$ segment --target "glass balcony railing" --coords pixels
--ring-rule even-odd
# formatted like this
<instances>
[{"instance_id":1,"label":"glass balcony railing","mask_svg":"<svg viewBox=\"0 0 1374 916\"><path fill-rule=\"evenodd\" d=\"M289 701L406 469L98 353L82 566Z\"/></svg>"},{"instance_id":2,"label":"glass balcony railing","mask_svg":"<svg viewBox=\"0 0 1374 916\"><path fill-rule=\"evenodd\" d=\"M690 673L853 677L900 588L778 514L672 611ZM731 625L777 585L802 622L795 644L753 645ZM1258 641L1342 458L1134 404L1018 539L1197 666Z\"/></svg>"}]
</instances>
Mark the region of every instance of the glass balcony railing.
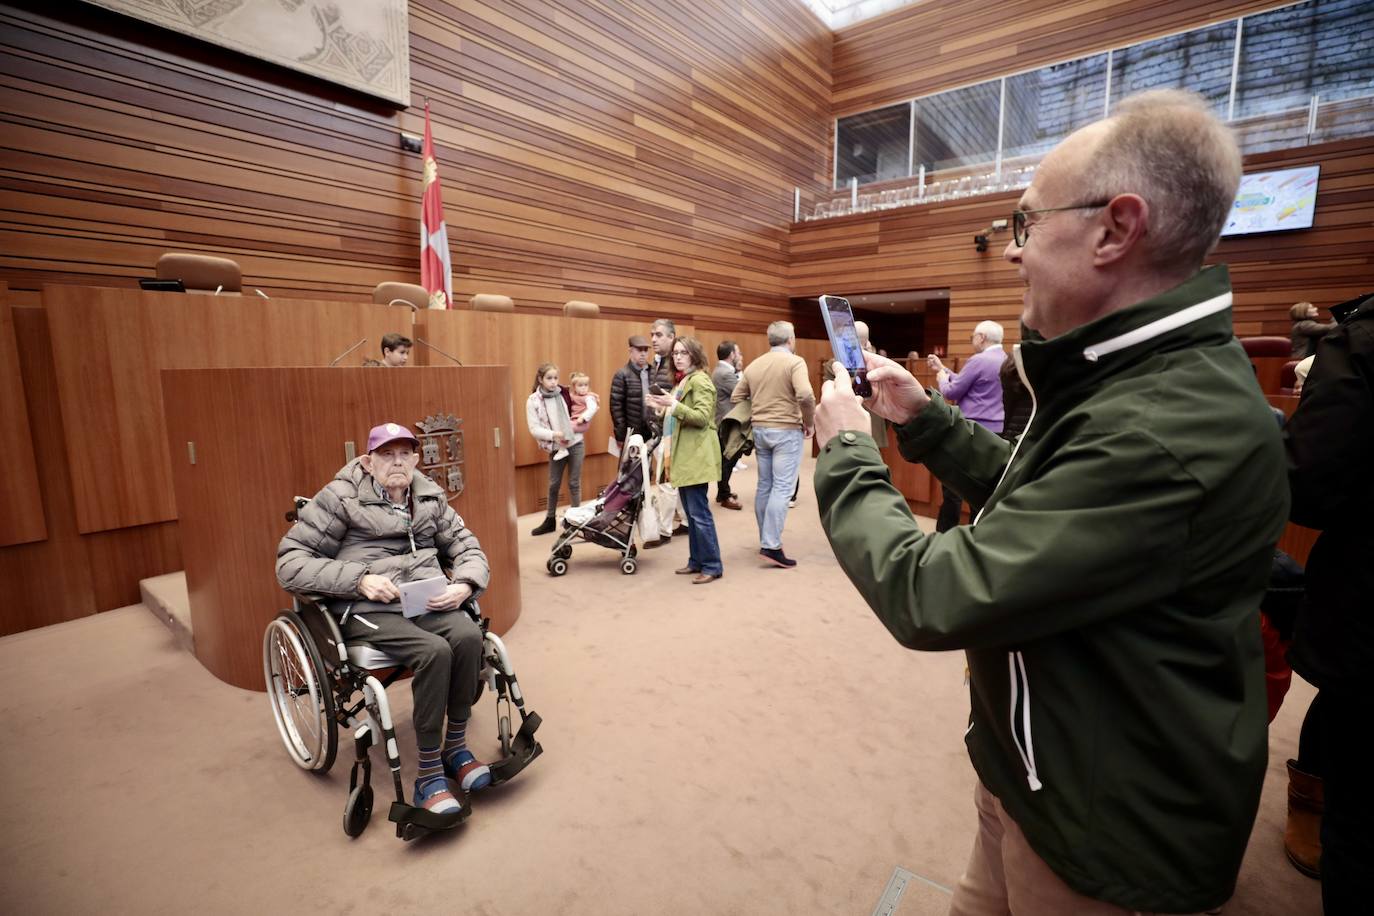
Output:
<instances>
[{"instance_id":1,"label":"glass balcony railing","mask_svg":"<svg viewBox=\"0 0 1374 916\"><path fill-rule=\"evenodd\" d=\"M827 189L796 189L795 218L810 220L960 199L1026 187L1040 158L1073 130L1109 114L1110 106L1129 94L1157 88L1182 88L1200 92L1235 129L1243 154L1374 135L1374 8L1368 0L1307 0L1296 4L981 83L836 120L833 182Z\"/></svg>"}]
</instances>

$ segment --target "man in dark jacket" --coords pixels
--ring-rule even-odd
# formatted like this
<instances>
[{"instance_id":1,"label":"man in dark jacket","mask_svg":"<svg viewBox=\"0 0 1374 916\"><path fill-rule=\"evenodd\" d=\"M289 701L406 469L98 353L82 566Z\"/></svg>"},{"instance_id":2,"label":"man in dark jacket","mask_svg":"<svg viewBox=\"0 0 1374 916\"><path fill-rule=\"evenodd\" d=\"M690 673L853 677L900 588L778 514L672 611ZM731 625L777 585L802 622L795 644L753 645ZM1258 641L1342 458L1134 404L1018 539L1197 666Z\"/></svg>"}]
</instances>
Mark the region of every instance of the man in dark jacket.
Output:
<instances>
[{"instance_id":1,"label":"man in dark jacket","mask_svg":"<svg viewBox=\"0 0 1374 916\"><path fill-rule=\"evenodd\" d=\"M1324 785L1320 867L1324 908L1327 914L1367 912L1374 895L1374 784L1370 778L1370 729L1374 721L1374 489L1374 294L1331 308L1340 324L1322 339L1298 408L1284 430L1294 523L1321 531L1306 565L1307 599L1299 613L1289 657L1294 670L1320 689L1311 712Z\"/></svg>"},{"instance_id":2,"label":"man in dark jacket","mask_svg":"<svg viewBox=\"0 0 1374 916\"><path fill-rule=\"evenodd\" d=\"M448 775L466 792L490 785L489 767L477 761L466 745L465 732L481 669L481 628L461 607L488 587L489 565L479 543L447 501L445 492L417 470L419 441L402 425L386 422L370 430L367 454L350 461L298 514L298 519L279 545L276 574L285 590L322 599L339 618L344 640L367 643L413 669L414 722L419 752L414 804L441 815L461 809L444 780ZM402 612L400 584L434 579L444 586L415 617Z\"/></svg>"},{"instance_id":3,"label":"man in dark jacket","mask_svg":"<svg viewBox=\"0 0 1374 916\"><path fill-rule=\"evenodd\" d=\"M743 364L742 353L737 343L732 340L723 340L717 346L718 362L712 373L712 380L717 392L716 421L718 428L733 407L731 396L739 380L739 371ZM721 431L722 467L721 476L718 484L717 501L722 507L734 510L743 509L730 486L730 479L739 455L725 456L726 435Z\"/></svg>"},{"instance_id":4,"label":"man in dark jacket","mask_svg":"<svg viewBox=\"0 0 1374 916\"><path fill-rule=\"evenodd\" d=\"M614 438L622 446L628 430L648 438L651 432L645 409L644 397L651 383L648 367L649 343L642 335L633 335L628 340L628 363L617 371L611 383L610 404Z\"/></svg>"},{"instance_id":5,"label":"man in dark jacket","mask_svg":"<svg viewBox=\"0 0 1374 916\"><path fill-rule=\"evenodd\" d=\"M1026 284L1022 320L1046 339L1018 344L1013 356L1036 407L1016 446L962 416L893 361L868 355L873 410L896 423L900 450L984 508L972 525L923 536L868 434L869 421L842 368L827 386L816 420L822 447L815 478L823 525L842 567L896 640L909 648L966 650L972 715L964 738L978 779L979 834L950 913L1196 912L1219 906L1231 896L1255 816L1267 761L1266 702L1258 609L1288 506L1279 433L1232 328L1230 282L1224 266L1198 270L1219 234L1239 184L1241 157L1231 133L1196 94L1162 90L1122 101L1111 118L1073 133L1043 160L1013 216L1013 238L1004 253Z\"/></svg>"}]
</instances>

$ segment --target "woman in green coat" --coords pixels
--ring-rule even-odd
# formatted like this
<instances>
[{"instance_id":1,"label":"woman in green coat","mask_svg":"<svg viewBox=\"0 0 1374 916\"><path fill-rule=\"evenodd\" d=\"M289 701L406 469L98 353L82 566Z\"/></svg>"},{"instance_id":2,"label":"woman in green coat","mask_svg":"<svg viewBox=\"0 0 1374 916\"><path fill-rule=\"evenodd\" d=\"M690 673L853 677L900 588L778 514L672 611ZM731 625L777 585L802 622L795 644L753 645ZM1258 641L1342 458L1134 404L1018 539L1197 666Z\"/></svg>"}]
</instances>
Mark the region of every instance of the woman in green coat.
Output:
<instances>
[{"instance_id":1,"label":"woman in green coat","mask_svg":"<svg viewBox=\"0 0 1374 916\"><path fill-rule=\"evenodd\" d=\"M688 519L689 555L687 565L675 572L684 575L694 575L693 584L706 584L721 577L723 569L708 493L709 485L721 478L721 461L715 421L716 389L707 369L705 352L699 341L690 337L679 337L674 340L671 352L675 367L684 376L670 395L648 395L647 404L664 412L664 436L670 440L665 451L668 457L664 475L677 489Z\"/></svg>"}]
</instances>

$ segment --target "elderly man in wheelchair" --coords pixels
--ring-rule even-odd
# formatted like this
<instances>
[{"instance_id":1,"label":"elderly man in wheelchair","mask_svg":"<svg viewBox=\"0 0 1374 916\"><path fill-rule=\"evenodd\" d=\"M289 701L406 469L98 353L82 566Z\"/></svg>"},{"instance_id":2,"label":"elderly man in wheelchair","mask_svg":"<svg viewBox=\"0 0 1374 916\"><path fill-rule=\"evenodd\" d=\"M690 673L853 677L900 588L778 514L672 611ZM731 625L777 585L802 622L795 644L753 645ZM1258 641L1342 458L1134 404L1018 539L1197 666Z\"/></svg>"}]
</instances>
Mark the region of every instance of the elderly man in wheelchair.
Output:
<instances>
[{"instance_id":1,"label":"elderly man in wheelchair","mask_svg":"<svg viewBox=\"0 0 1374 916\"><path fill-rule=\"evenodd\" d=\"M297 499L295 523L279 545L276 569L280 586L297 596L295 610L284 612L269 625L263 645L267 685L284 742L300 766L318 772L327 771L336 753L336 724L355 729L356 754L344 827L354 837L363 831L371 811L369 745L384 738L397 798L389 816L405 839L458 825L471 812L467 794L510 778L541 752L533 736L540 717L527 712L504 647L481 617L475 600L489 584L487 556L438 486L417 471L419 442L405 426L386 422L370 430L367 454L349 462L312 500ZM406 804L400 776L400 761L384 688L408 668L412 673L413 717L418 753L413 805ZM466 744L469 713L485 681L496 692L503 758L490 767L477 760ZM513 700L523 721L518 735L510 734L509 701ZM302 696L312 708L305 718L298 715ZM377 680L373 669L391 669L386 681ZM317 731L313 744L302 736Z\"/></svg>"}]
</instances>

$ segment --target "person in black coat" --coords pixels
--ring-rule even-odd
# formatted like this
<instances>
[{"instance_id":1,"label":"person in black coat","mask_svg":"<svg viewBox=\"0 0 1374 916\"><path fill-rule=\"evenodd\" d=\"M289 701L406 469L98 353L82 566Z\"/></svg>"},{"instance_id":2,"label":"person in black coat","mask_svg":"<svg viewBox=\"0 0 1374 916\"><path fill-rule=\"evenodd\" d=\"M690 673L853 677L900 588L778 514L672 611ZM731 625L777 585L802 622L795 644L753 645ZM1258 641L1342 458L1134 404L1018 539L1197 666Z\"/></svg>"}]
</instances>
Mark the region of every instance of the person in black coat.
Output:
<instances>
[{"instance_id":1,"label":"person in black coat","mask_svg":"<svg viewBox=\"0 0 1374 916\"><path fill-rule=\"evenodd\" d=\"M611 384L610 405L614 438L622 446L628 430L649 438L650 428L644 405L644 394L651 381L648 367L649 343L642 335L633 335L628 340L628 362L616 372Z\"/></svg>"},{"instance_id":2,"label":"person in black coat","mask_svg":"<svg viewBox=\"0 0 1374 916\"><path fill-rule=\"evenodd\" d=\"M1321 813L1321 874L1324 911L1328 914L1363 912L1374 895L1374 781L1371 777L1369 732L1374 722L1374 524L1374 334L1374 294L1333 307L1339 326L1320 341L1316 358L1297 409L1284 431L1294 523L1321 531L1306 564L1306 601L1299 612L1289 656L1293 669L1319 689L1303 728L1306 746L1314 746L1317 764L1302 758L1302 768L1315 768L1323 779L1324 809Z\"/></svg>"}]
</instances>

